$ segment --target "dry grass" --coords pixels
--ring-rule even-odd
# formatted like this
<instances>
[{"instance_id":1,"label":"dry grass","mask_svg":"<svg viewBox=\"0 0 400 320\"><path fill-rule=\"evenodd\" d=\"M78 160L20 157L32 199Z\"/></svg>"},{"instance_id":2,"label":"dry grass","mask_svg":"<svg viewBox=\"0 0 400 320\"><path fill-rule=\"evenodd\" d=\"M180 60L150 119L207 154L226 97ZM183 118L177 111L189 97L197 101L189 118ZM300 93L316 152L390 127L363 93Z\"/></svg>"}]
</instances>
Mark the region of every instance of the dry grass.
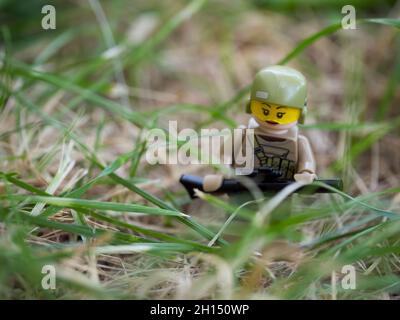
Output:
<instances>
[{"instance_id":1,"label":"dry grass","mask_svg":"<svg viewBox=\"0 0 400 320\"><path fill-rule=\"evenodd\" d=\"M25 61L31 69L36 68L125 105L129 98L129 109L145 114L162 110L173 105L192 104L216 108L250 83L255 72L266 65L275 64L307 36L324 28L328 23L327 16L312 10L298 11L293 15L261 9L241 1L218 1L207 4L141 57L139 51L146 47L146 39L157 39L157 30L163 30L168 18L183 9L183 1L144 2L133 8L121 1L102 3L117 43L121 43L128 54L121 73L117 64L106 59L90 71L90 64L107 51L98 23L89 4L72 0L59 13L58 35L71 29L78 31L45 62L33 67L34 60L56 36L50 33L28 42L29 36L12 32L12 62ZM348 206L337 196L320 195L293 198L293 216L337 206L329 216L306 220L281 234L287 241L272 241L254 247L259 254L235 258L239 251L172 253L168 252L119 254L95 253L95 249L109 245L111 237L107 234L94 239L47 227L22 227L2 219L0 250L10 252L1 256L0 261L8 261L0 279L6 284L0 295L6 298L52 297L69 298L103 297L180 299L229 298L336 298L331 287L331 270L340 270L341 263L333 258L361 244L352 242L329 255L331 259L322 264L323 255L344 239L332 241L315 248L307 245L331 232L353 230L383 223L386 218L379 218L351 228L352 224L372 216L370 210ZM319 176L344 176L347 194L374 197L373 193L399 187L400 174L400 142L398 125L400 96L395 82L394 92L390 93L390 79L398 77L394 67L398 61L398 32L392 28L378 25L362 25L355 31L340 31L313 44L289 64L305 73L309 84L309 113L304 131L310 139L317 158ZM23 101L13 94L7 99L0 113L0 172L17 172L20 180L54 195L65 195L98 175L102 171L78 143L90 149L102 164L109 165L119 156L133 150L142 130L135 124L70 90L12 71L11 91L23 94ZM183 172L199 173L210 172L211 168L170 165L150 167L142 156L134 175L130 160L115 172L141 189L170 203L217 233L228 217L223 209L201 200L189 201L177 180ZM353 263L361 277L360 289L353 292L339 291L339 298L396 298L388 283L379 284L380 276L398 276L400 266L397 251L381 256L355 256ZM18 254L19 249L31 250L25 261L35 261L35 251L44 257L56 244L65 244L61 251L68 255L63 259L55 259L61 286L55 292L49 293L36 288L37 268L43 261L39 259L29 270L22 267L15 272L10 269L25 262ZM146 229L207 244L185 226L168 217L121 214L117 219ZM125 203L152 205L149 201L107 176L91 187L82 198ZM163 127L170 120L178 120L179 128L224 127L224 123L206 113L174 111L159 118L156 125ZM397 213L400 209L399 190L379 198L373 197L369 204ZM240 243L241 236L251 222L238 219L229 227L224 238L233 243ZM49 220L67 224L79 224L79 210L63 208ZM245 98L227 108L226 116L238 124L247 123L244 107ZM126 229L91 217L86 217L83 224L90 228L117 231ZM398 233L375 243L376 247L397 247ZM21 192L2 179L0 193L7 195ZM32 208L4 199L2 211L14 206L29 212ZM376 115L382 108L382 99L389 90L388 111L380 119ZM303 282L309 275L305 270L311 263L315 268L314 279ZM400 9L395 6L386 14L397 18ZM299 289L295 292L279 290L288 284ZM77 136L79 143L73 141L65 128ZM129 87L120 86L121 74ZM61 122L64 129L54 124L54 118ZM371 288L362 284L372 278ZM143 236L140 232L126 231L125 233ZM38 109L28 105L25 100L33 102ZM322 124L338 124L335 129ZM26 248L18 239L29 244Z\"/></svg>"}]
</instances>

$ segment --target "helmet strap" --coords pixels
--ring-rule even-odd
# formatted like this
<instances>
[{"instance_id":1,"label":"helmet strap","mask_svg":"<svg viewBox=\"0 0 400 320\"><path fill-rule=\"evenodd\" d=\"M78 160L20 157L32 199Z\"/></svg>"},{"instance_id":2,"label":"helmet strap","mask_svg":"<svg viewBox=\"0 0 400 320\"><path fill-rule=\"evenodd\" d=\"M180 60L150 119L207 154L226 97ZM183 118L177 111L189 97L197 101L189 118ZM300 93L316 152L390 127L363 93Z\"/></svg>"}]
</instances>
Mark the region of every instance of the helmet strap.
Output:
<instances>
[{"instance_id":1,"label":"helmet strap","mask_svg":"<svg viewBox=\"0 0 400 320\"><path fill-rule=\"evenodd\" d=\"M299 122L297 123L304 124L305 119L307 112L307 106L304 106L301 113L300 117L298 121Z\"/></svg>"},{"instance_id":2,"label":"helmet strap","mask_svg":"<svg viewBox=\"0 0 400 320\"><path fill-rule=\"evenodd\" d=\"M245 108L246 113L251 114L251 100L247 100L249 101L246 103L246 110Z\"/></svg>"}]
</instances>

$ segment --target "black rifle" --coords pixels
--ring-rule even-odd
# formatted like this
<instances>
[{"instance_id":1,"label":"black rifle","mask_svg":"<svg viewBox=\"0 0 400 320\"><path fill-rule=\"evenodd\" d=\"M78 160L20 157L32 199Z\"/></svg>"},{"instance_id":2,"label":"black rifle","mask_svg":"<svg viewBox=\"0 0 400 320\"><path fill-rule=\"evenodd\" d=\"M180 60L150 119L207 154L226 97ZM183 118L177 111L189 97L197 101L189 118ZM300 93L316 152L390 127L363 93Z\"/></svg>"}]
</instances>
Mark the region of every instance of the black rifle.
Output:
<instances>
[{"instance_id":1,"label":"black rifle","mask_svg":"<svg viewBox=\"0 0 400 320\"><path fill-rule=\"evenodd\" d=\"M191 175L182 175L179 182L184 186L191 198L196 198L194 190L195 189L205 192L203 188L203 177ZM224 179L220 188L215 191L207 193L216 194L225 194L223 193L231 194L243 192L248 192L248 188L236 179ZM284 181L265 181L257 182L257 187L264 192L277 192L294 182L290 180ZM296 193L329 193L334 191L318 186L312 185L307 185L296 190ZM343 183L341 179L316 179L315 182L322 182L341 191L343 188Z\"/></svg>"}]
</instances>

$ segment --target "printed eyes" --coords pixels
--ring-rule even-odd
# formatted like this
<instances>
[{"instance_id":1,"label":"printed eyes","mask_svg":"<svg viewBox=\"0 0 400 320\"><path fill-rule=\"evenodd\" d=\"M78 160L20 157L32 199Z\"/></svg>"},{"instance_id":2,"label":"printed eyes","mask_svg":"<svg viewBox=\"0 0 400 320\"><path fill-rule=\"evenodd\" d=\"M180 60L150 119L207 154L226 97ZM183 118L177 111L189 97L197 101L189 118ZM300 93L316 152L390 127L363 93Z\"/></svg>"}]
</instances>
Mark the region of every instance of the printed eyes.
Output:
<instances>
[{"instance_id":1,"label":"printed eyes","mask_svg":"<svg viewBox=\"0 0 400 320\"><path fill-rule=\"evenodd\" d=\"M284 115L286 113L282 112L278 112L277 114L277 118L281 119Z\"/></svg>"},{"instance_id":2,"label":"printed eyes","mask_svg":"<svg viewBox=\"0 0 400 320\"><path fill-rule=\"evenodd\" d=\"M277 112L276 116L278 119L282 119L285 113L286 112ZM270 114L270 110L264 108L262 109L263 111L264 116L268 116Z\"/></svg>"}]
</instances>

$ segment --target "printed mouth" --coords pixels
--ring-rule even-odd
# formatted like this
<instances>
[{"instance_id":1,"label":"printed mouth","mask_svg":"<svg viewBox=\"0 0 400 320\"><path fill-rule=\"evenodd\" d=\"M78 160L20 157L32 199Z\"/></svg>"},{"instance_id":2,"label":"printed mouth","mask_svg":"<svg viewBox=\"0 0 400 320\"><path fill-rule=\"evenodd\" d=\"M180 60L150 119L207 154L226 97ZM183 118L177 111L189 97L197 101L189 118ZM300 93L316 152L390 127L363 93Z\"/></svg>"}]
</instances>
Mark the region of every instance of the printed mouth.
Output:
<instances>
[{"instance_id":1,"label":"printed mouth","mask_svg":"<svg viewBox=\"0 0 400 320\"><path fill-rule=\"evenodd\" d=\"M267 123L273 125L277 125L278 123L279 122L271 121L266 121Z\"/></svg>"}]
</instances>

